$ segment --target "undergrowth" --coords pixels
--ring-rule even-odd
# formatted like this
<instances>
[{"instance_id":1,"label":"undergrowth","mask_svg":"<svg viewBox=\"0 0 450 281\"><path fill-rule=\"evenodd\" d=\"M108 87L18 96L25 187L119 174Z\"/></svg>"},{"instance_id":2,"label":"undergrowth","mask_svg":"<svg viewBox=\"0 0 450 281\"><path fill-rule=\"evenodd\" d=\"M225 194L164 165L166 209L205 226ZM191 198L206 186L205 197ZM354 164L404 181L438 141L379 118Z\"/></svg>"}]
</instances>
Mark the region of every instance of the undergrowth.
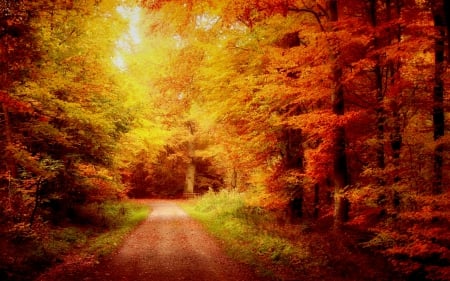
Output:
<instances>
[{"instance_id":1,"label":"undergrowth","mask_svg":"<svg viewBox=\"0 0 450 281\"><path fill-rule=\"evenodd\" d=\"M247 264L254 266L260 274L277 279L284 279L282 275L299 275L310 256L308 249L298 241L294 242L282 237L274 231L270 231L270 226L274 224L274 219L270 213L261 208L246 205L244 195L238 192L222 190L218 193L209 193L191 203L184 205L185 210L193 217L203 223L210 232L221 240L225 242L226 248L231 256L236 259Z\"/></svg>"},{"instance_id":2,"label":"undergrowth","mask_svg":"<svg viewBox=\"0 0 450 281\"><path fill-rule=\"evenodd\" d=\"M130 202L106 202L89 204L81 208L79 213L87 219L83 224L77 223L67 223L63 226L55 226L45 222L37 223L31 227L27 224L17 224L7 232L1 234L3 240L1 244L3 251L0 255L0 280L32 280L41 272L55 264L62 262L66 255L75 253L85 257L89 256L95 259L100 259L115 250L127 234L148 216L149 208L141 204Z\"/></svg>"},{"instance_id":3,"label":"undergrowth","mask_svg":"<svg viewBox=\"0 0 450 281\"><path fill-rule=\"evenodd\" d=\"M386 262L382 257L374 256L364 247L358 244L358 238L361 234L342 230L338 231L328 227L323 227L329 223L325 218L320 220L311 220L305 219L295 223L280 222L278 214L251 203L251 195L234 191L223 190L217 193L210 192L203 196L185 204L184 208L193 217L201 222L206 228L211 233L224 243L225 248L232 258L253 266L259 273L274 280L333 281L365 280L369 281L390 281L397 280L385 266Z\"/></svg>"},{"instance_id":4,"label":"undergrowth","mask_svg":"<svg viewBox=\"0 0 450 281\"><path fill-rule=\"evenodd\" d=\"M108 219L106 220L114 222L110 224L109 231L97 235L89 245L86 251L100 258L109 254L116 249L126 235L130 232L140 223L147 218L150 209L146 206L134 203L127 202L127 203L116 204L108 203L105 204L105 214Z\"/></svg>"}]
</instances>

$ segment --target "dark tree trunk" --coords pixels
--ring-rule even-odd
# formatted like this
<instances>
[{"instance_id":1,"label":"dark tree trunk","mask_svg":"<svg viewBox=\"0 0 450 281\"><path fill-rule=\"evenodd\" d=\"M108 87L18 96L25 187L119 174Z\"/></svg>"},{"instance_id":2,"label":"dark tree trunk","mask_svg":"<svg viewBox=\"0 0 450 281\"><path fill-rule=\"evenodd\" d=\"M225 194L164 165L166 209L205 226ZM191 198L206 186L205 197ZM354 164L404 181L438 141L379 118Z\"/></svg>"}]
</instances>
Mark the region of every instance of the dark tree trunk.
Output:
<instances>
[{"instance_id":1,"label":"dark tree trunk","mask_svg":"<svg viewBox=\"0 0 450 281\"><path fill-rule=\"evenodd\" d=\"M377 26L377 0L369 0L368 3L369 16L370 20L372 26Z\"/></svg>"},{"instance_id":2,"label":"dark tree trunk","mask_svg":"<svg viewBox=\"0 0 450 281\"><path fill-rule=\"evenodd\" d=\"M29 222L30 228L33 224L37 213L38 208L40 207L41 201L41 189L42 183L41 179L38 179L37 183L36 181L36 187L34 203L34 207L30 216Z\"/></svg>"},{"instance_id":3,"label":"dark tree trunk","mask_svg":"<svg viewBox=\"0 0 450 281\"><path fill-rule=\"evenodd\" d=\"M342 224L344 222L348 221L349 219L350 205L350 201L344 196L337 196L335 199L335 215L334 213L335 219L335 228L339 228Z\"/></svg>"},{"instance_id":4,"label":"dark tree trunk","mask_svg":"<svg viewBox=\"0 0 450 281\"><path fill-rule=\"evenodd\" d=\"M9 112L8 107L4 104L2 104L2 108L4 116L4 133L6 142L7 152L5 156L6 158L5 162L8 170L11 176L11 177L16 178L17 176L17 170L16 161L15 161L13 156L8 150L8 146L12 146L12 133L11 124L9 116Z\"/></svg>"},{"instance_id":5,"label":"dark tree trunk","mask_svg":"<svg viewBox=\"0 0 450 281\"><path fill-rule=\"evenodd\" d=\"M289 204L290 222L293 223L298 223L299 221L303 216L304 195L303 188L300 186L295 186L296 193L294 197L290 200Z\"/></svg>"},{"instance_id":6,"label":"dark tree trunk","mask_svg":"<svg viewBox=\"0 0 450 281\"><path fill-rule=\"evenodd\" d=\"M377 63L375 67L376 83L376 98L377 102L376 115L376 124L377 132L376 136L377 142L376 151L377 167L381 169L385 169L385 149L384 145L385 137L385 119L386 121L385 111L383 103L384 102L383 83L383 78L382 69L380 65L380 59L376 57Z\"/></svg>"},{"instance_id":7,"label":"dark tree trunk","mask_svg":"<svg viewBox=\"0 0 450 281\"><path fill-rule=\"evenodd\" d=\"M283 154L284 162L286 169L290 169L294 168L303 171L304 169L304 156L303 143L302 130L300 129L287 128L283 130L283 137L285 145L285 150Z\"/></svg>"},{"instance_id":8,"label":"dark tree trunk","mask_svg":"<svg viewBox=\"0 0 450 281\"><path fill-rule=\"evenodd\" d=\"M329 16L329 20L332 22L336 22L338 19L338 0L327 0L326 3Z\"/></svg>"},{"instance_id":9,"label":"dark tree trunk","mask_svg":"<svg viewBox=\"0 0 450 281\"><path fill-rule=\"evenodd\" d=\"M443 167L444 162L443 159L444 148L442 144L438 145L437 145L434 151L434 161L433 174L432 191L434 194L438 194L442 193Z\"/></svg>"},{"instance_id":10,"label":"dark tree trunk","mask_svg":"<svg viewBox=\"0 0 450 281\"><path fill-rule=\"evenodd\" d=\"M345 135L345 128L342 126L338 126L335 130L335 134L334 157L334 180L335 184L343 189L349 184L349 180L347 168L346 144Z\"/></svg>"},{"instance_id":11,"label":"dark tree trunk","mask_svg":"<svg viewBox=\"0 0 450 281\"><path fill-rule=\"evenodd\" d=\"M344 191L349 182L347 166L345 127L342 125L337 125L334 130L333 151L334 155L333 160L334 198L334 227L338 229L342 224L342 223L347 221L349 216L349 201L345 196ZM339 52L335 51L331 57L333 65L333 80L335 88L332 94L332 112L339 118L344 115L345 111L344 94L344 89L342 83L342 78L343 72L342 67L339 62ZM330 21L334 22L338 21L338 0L328 0L327 5Z\"/></svg>"},{"instance_id":12,"label":"dark tree trunk","mask_svg":"<svg viewBox=\"0 0 450 281\"><path fill-rule=\"evenodd\" d=\"M386 120L384 104L383 69L381 65L382 61L379 55L376 55L375 60L376 64L374 68L375 78L376 98L377 102L376 115L376 136L377 142L375 150L376 150L376 157L377 167L381 169L385 169L385 149L384 144L385 120ZM369 15L369 19L372 27L376 28L378 23L377 16L377 0L370 0L368 4ZM380 47L381 40L376 35L374 38L374 48L376 49ZM378 181L383 182L381 179Z\"/></svg>"},{"instance_id":13,"label":"dark tree trunk","mask_svg":"<svg viewBox=\"0 0 450 281\"><path fill-rule=\"evenodd\" d=\"M318 183L316 183L314 187L314 203L313 216L316 220L319 216L320 206L320 187Z\"/></svg>"},{"instance_id":14,"label":"dark tree trunk","mask_svg":"<svg viewBox=\"0 0 450 281\"><path fill-rule=\"evenodd\" d=\"M446 0L448 1L444 1L444 9L443 9L445 12L446 30L447 36L447 61L450 62L450 1Z\"/></svg>"},{"instance_id":15,"label":"dark tree trunk","mask_svg":"<svg viewBox=\"0 0 450 281\"><path fill-rule=\"evenodd\" d=\"M402 138L400 114L400 107L396 100L393 100L391 104L392 106L392 111L390 141L392 152L393 163L395 167L398 167L400 163L400 159L402 144ZM400 67L400 61L396 58L390 58L390 59L387 65L386 74L386 87L390 80L390 85L394 85L399 75ZM393 18L393 12L395 14L396 19L400 18L402 5L401 1L397 0L386 0L386 16L389 23ZM388 29L388 39L387 44L391 45L395 39L399 43L401 40L401 26L397 23L392 23L393 27ZM398 182L401 178L398 172L396 171L392 181Z\"/></svg>"},{"instance_id":16,"label":"dark tree trunk","mask_svg":"<svg viewBox=\"0 0 450 281\"><path fill-rule=\"evenodd\" d=\"M435 1L432 9L434 24L436 30L435 47L435 70L434 77L433 100L433 110L432 114L433 118L433 136L435 141L437 141L444 136L445 130L444 97L444 84L442 78L444 72L445 52L445 40L450 38L448 32L449 21L447 16L450 12L444 8L449 8L449 1ZM443 153L444 149L442 144L437 144L434 153L434 164L432 189L433 193L442 193L443 164Z\"/></svg>"},{"instance_id":17,"label":"dark tree trunk","mask_svg":"<svg viewBox=\"0 0 450 281\"><path fill-rule=\"evenodd\" d=\"M390 20L392 16L391 13L391 0L386 0L385 3L386 8L386 12L387 20Z\"/></svg>"},{"instance_id":18,"label":"dark tree trunk","mask_svg":"<svg viewBox=\"0 0 450 281\"><path fill-rule=\"evenodd\" d=\"M334 164L333 168L334 174L335 195L334 193L335 201L335 219L334 223L335 227L339 227L342 223L347 221L349 217L349 209L350 205L348 200L345 195L345 189L349 183L349 180L347 166L346 145L345 134L345 129L343 126L339 126L335 129L334 158L333 160Z\"/></svg>"},{"instance_id":19,"label":"dark tree trunk","mask_svg":"<svg viewBox=\"0 0 450 281\"><path fill-rule=\"evenodd\" d=\"M392 125L391 140L392 156L394 160L395 161L396 161L400 158L400 154L402 145L402 139L401 128L400 115L398 106L394 106L392 114L392 120L393 118Z\"/></svg>"},{"instance_id":20,"label":"dark tree trunk","mask_svg":"<svg viewBox=\"0 0 450 281\"><path fill-rule=\"evenodd\" d=\"M392 127L390 137L390 141L392 152L392 160L394 167L399 167L400 163L400 158L403 138L402 140L401 123L399 109L398 105L394 101L392 111ZM395 183L400 181L401 177L398 171L396 170L393 178L393 182Z\"/></svg>"},{"instance_id":21,"label":"dark tree trunk","mask_svg":"<svg viewBox=\"0 0 450 281\"><path fill-rule=\"evenodd\" d=\"M284 128L282 134L284 146L284 150L282 152L284 167L288 170L290 169L298 171L302 173L304 172L304 159L303 140L302 129ZM303 185L299 184L290 187L290 189L294 190L294 196L292 197L288 207L290 215L291 222L295 222L303 216L304 210L304 196Z\"/></svg>"}]
</instances>

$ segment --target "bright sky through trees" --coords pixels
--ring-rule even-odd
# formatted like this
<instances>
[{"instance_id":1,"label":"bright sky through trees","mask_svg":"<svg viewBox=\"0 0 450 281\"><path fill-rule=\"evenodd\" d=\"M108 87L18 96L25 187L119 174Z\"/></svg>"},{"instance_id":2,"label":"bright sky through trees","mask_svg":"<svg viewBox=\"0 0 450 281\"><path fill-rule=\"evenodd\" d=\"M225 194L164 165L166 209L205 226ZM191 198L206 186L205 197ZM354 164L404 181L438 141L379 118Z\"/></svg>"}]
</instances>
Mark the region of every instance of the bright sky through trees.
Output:
<instances>
[{"instance_id":1,"label":"bright sky through trees","mask_svg":"<svg viewBox=\"0 0 450 281\"><path fill-rule=\"evenodd\" d=\"M220 19L220 18L221 17L203 13L205 14L197 15L196 18L196 27L202 29L206 31L210 30Z\"/></svg>"},{"instance_id":2,"label":"bright sky through trees","mask_svg":"<svg viewBox=\"0 0 450 281\"><path fill-rule=\"evenodd\" d=\"M128 21L128 31L121 36L116 42L115 54L113 58L113 62L115 66L119 68L121 71L125 71L127 69L127 65L124 58L124 54L133 52L135 46L139 45L142 41L140 33L139 24L141 20L141 15L142 9L139 7L130 7L121 5L116 8L116 11L121 15L124 20Z\"/></svg>"}]
</instances>

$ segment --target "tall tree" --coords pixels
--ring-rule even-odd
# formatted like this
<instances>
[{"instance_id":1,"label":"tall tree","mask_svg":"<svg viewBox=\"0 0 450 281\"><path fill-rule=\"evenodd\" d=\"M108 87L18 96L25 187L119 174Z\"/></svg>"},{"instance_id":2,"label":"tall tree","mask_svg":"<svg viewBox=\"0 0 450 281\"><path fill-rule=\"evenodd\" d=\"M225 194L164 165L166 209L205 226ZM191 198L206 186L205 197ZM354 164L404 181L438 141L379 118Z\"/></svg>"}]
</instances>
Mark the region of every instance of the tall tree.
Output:
<instances>
[{"instance_id":1,"label":"tall tree","mask_svg":"<svg viewBox=\"0 0 450 281\"><path fill-rule=\"evenodd\" d=\"M374 68L375 76L376 98L378 105L376 110L377 114L377 119L376 123L377 129L377 146L376 150L377 160L377 167L381 169L385 167L385 138L384 134L385 130L385 118L386 120L384 105L383 106L384 96L384 81L383 68L381 60L381 55L377 54L375 58L376 64ZM372 27L377 28L378 24L378 1L374 0L369 0L368 5L369 17ZM379 48L381 43L380 44L381 39L375 36L373 44L375 48Z\"/></svg>"},{"instance_id":2,"label":"tall tree","mask_svg":"<svg viewBox=\"0 0 450 281\"><path fill-rule=\"evenodd\" d=\"M446 37L450 36L448 27L449 23L448 12L445 8L449 8L448 1L436 1L432 3L432 10L433 18L436 34L434 51L435 67L434 76L433 99L433 135L434 140L438 142L444 135L445 131L444 97L444 84L442 76L444 72L445 52L445 43ZM433 186L433 193L441 193L442 191L443 155L444 149L444 145L437 143L434 153ZM449 42L447 39L447 45Z\"/></svg>"},{"instance_id":3,"label":"tall tree","mask_svg":"<svg viewBox=\"0 0 450 281\"><path fill-rule=\"evenodd\" d=\"M347 169L346 142L345 126L341 124L337 124L333 131L334 136L333 143L333 177L335 188L334 192L335 200L334 220L335 227L339 227L344 222L348 220L349 212L349 202L344 194L344 190L349 184L349 174ZM343 70L339 56L340 49L339 42L333 42L332 51L330 58L332 66L332 70L334 89L331 96L332 100L332 111L340 120L345 113L344 94L344 89L342 83ZM326 3L330 22L335 24L339 21L338 0L328 0Z\"/></svg>"}]
</instances>

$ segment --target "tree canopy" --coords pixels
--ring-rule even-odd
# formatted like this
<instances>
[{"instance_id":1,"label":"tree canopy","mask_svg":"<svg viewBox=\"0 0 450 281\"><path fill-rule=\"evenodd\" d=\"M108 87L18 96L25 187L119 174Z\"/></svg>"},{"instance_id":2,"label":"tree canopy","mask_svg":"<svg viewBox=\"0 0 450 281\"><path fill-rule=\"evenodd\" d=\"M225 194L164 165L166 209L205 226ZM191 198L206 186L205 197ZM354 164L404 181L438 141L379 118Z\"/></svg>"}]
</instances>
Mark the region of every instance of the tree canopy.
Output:
<instances>
[{"instance_id":1,"label":"tree canopy","mask_svg":"<svg viewBox=\"0 0 450 281\"><path fill-rule=\"evenodd\" d=\"M418 261L435 254L441 262L450 251L445 236L449 229L448 196L448 143L449 31L448 1L351 0L215 1L174 0L132 1L62 0L54 1L2 0L0 4L0 130L0 166L1 222L10 225L26 222L30 224L60 217L63 209L67 217L76 216L75 205L129 196L160 196L171 197L222 189L237 189L249 193L249 203L278 212L286 212L299 218L319 221L334 218L328 227L336 232L347 226L371 230L375 236L366 245L402 264L409 275L416 272ZM448 267L431 264L419 267L434 280L445 280L449 275Z\"/></svg>"}]
</instances>

